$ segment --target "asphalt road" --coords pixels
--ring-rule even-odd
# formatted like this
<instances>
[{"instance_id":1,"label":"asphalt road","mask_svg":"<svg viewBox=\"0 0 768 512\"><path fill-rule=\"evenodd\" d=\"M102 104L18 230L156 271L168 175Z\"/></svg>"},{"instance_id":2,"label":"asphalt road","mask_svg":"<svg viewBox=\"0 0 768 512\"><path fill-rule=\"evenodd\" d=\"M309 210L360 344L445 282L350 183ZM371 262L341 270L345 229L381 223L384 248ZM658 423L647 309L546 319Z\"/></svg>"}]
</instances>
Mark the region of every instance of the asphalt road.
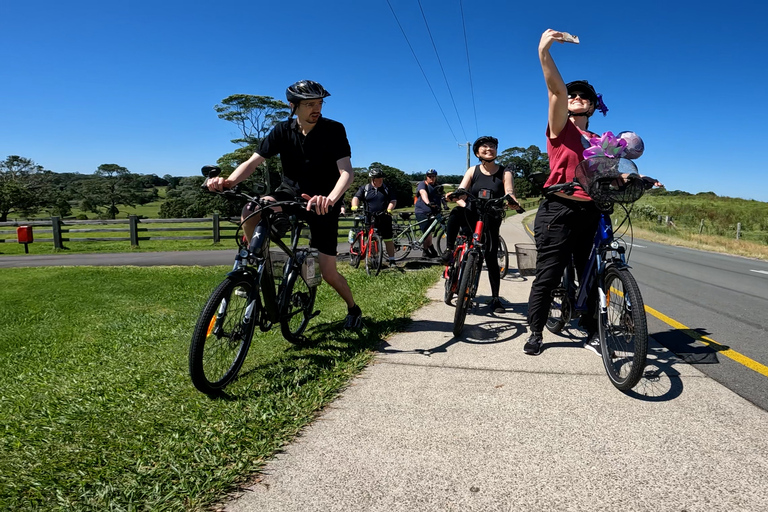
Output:
<instances>
[{"instance_id":1,"label":"asphalt road","mask_svg":"<svg viewBox=\"0 0 768 512\"><path fill-rule=\"evenodd\" d=\"M728 255L706 252L636 240L630 259L633 274L640 284L645 304L696 332L687 333L672 326L657 315L648 314L649 332L655 339L701 371L762 408L768 411L768 377L728 357L726 349L736 352L768 368L768 262ZM693 338L703 336L717 343L708 345Z\"/></svg>"}]
</instances>

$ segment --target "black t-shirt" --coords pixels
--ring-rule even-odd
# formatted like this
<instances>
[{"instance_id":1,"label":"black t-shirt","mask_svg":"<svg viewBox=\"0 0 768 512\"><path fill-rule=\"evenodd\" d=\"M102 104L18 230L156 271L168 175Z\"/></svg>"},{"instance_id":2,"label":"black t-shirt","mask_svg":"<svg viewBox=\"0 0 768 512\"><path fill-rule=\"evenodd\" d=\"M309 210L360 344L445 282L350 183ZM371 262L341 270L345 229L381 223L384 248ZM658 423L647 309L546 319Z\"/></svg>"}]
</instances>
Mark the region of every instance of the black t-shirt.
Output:
<instances>
[{"instance_id":1,"label":"black t-shirt","mask_svg":"<svg viewBox=\"0 0 768 512\"><path fill-rule=\"evenodd\" d=\"M295 188L297 185L301 192L310 195L327 195L332 191L339 179L339 172L337 161L342 158L351 156L351 150L344 126L340 123L320 116L314 128L305 137L301 132L295 119L279 122L262 141L258 151L259 156L267 158L280 154L285 182Z\"/></svg>"},{"instance_id":2,"label":"black t-shirt","mask_svg":"<svg viewBox=\"0 0 768 512\"><path fill-rule=\"evenodd\" d=\"M503 179L506 172L512 172L502 165L495 174L489 176L481 172L479 165L476 165L474 171L469 189L469 191L473 196L477 197L482 189L490 189L492 199L499 198L504 196L505 192ZM472 203L469 208L475 212L476 206Z\"/></svg>"},{"instance_id":3,"label":"black t-shirt","mask_svg":"<svg viewBox=\"0 0 768 512\"><path fill-rule=\"evenodd\" d=\"M378 190L374 185L370 183L359 187L354 196L366 204L370 213L386 212L388 204L394 199L387 186L383 184Z\"/></svg>"},{"instance_id":4,"label":"black t-shirt","mask_svg":"<svg viewBox=\"0 0 768 512\"><path fill-rule=\"evenodd\" d=\"M420 190L426 190L430 202L439 205L440 203L440 196L435 187L426 183L427 181L423 180L418 183L416 191L417 199L414 206L415 213L431 214L431 209L429 204L424 203L420 194Z\"/></svg>"}]
</instances>

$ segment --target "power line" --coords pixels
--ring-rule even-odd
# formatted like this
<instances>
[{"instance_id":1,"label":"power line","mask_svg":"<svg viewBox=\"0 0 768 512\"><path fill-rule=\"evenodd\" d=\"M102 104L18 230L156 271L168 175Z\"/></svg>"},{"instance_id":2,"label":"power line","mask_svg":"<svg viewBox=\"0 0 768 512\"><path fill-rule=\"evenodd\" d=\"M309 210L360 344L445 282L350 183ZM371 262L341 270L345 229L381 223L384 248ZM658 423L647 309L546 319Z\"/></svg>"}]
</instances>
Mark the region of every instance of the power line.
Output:
<instances>
[{"instance_id":1,"label":"power line","mask_svg":"<svg viewBox=\"0 0 768 512\"><path fill-rule=\"evenodd\" d=\"M438 61L441 70L452 102L460 125L465 139L467 138L465 129L464 128L450 87L441 61L433 38L420 0L416 0L419 6L424 20L427 31Z\"/></svg>"},{"instance_id":2,"label":"power line","mask_svg":"<svg viewBox=\"0 0 768 512\"><path fill-rule=\"evenodd\" d=\"M422 73L427 84L450 131L455 140L458 142L457 138L442 108L438 99L416 54L389 0L386 0L395 19Z\"/></svg>"},{"instance_id":3,"label":"power line","mask_svg":"<svg viewBox=\"0 0 768 512\"><path fill-rule=\"evenodd\" d=\"M468 46L464 12L463 7L463 1L459 0L460 6L464 36L465 47L466 51L468 70L469 75L470 87L473 109L476 128L476 135L479 135L479 131L477 119L477 115L474 92L472 76Z\"/></svg>"}]
</instances>

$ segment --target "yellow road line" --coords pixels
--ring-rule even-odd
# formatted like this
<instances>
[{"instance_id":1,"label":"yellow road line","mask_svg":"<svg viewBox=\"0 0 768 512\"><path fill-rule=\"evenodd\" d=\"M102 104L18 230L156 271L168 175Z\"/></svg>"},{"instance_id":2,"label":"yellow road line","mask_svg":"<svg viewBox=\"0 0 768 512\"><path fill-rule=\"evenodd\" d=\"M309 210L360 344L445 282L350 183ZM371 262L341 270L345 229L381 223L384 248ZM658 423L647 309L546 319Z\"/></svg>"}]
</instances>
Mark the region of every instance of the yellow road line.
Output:
<instances>
[{"instance_id":1,"label":"yellow road line","mask_svg":"<svg viewBox=\"0 0 768 512\"><path fill-rule=\"evenodd\" d=\"M678 330L695 340L710 346L719 353L759 373L764 376L768 377L768 367L711 339L686 326L650 307L646 305L645 309L647 313Z\"/></svg>"}]
</instances>

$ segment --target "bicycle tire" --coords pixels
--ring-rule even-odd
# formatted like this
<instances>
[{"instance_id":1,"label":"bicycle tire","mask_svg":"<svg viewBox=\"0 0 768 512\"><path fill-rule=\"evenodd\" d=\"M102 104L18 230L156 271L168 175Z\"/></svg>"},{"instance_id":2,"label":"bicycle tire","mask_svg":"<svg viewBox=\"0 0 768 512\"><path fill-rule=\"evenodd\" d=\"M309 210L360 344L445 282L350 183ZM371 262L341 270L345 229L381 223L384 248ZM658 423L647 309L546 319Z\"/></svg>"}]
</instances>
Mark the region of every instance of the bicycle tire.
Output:
<instances>
[{"instance_id":1,"label":"bicycle tire","mask_svg":"<svg viewBox=\"0 0 768 512\"><path fill-rule=\"evenodd\" d=\"M562 286L555 289L552 293L552 301L550 305L548 317L546 324L547 329L554 334L559 334L571 320L572 314L572 305L565 289Z\"/></svg>"},{"instance_id":2,"label":"bicycle tire","mask_svg":"<svg viewBox=\"0 0 768 512\"><path fill-rule=\"evenodd\" d=\"M604 286L606 305L605 312L600 313L599 331L603 363L611 383L619 390L626 391L631 389L639 382L645 370L648 346L647 321L643 301L638 284L628 269L610 266L605 271Z\"/></svg>"},{"instance_id":3,"label":"bicycle tire","mask_svg":"<svg viewBox=\"0 0 768 512\"><path fill-rule=\"evenodd\" d=\"M463 329L468 311L471 305L473 296L472 292L477 282L476 275L478 272L478 263L483 264L476 253L470 252L467 256L466 260L463 264L463 269L460 273L460 281L457 290L457 299L454 320L453 332L454 336L458 336Z\"/></svg>"},{"instance_id":4,"label":"bicycle tire","mask_svg":"<svg viewBox=\"0 0 768 512\"><path fill-rule=\"evenodd\" d=\"M355 236L354 240L350 246L349 253L350 251L350 265L354 268L358 268L359 264L361 260L362 244L362 239L363 235L362 231L358 231Z\"/></svg>"},{"instance_id":5,"label":"bicycle tire","mask_svg":"<svg viewBox=\"0 0 768 512\"><path fill-rule=\"evenodd\" d=\"M509 254L506 242L500 235L499 237L498 259L500 274L500 278L503 279L507 274L509 270Z\"/></svg>"},{"instance_id":6,"label":"bicycle tire","mask_svg":"<svg viewBox=\"0 0 768 512\"><path fill-rule=\"evenodd\" d=\"M370 275L376 275L380 274L383 257L383 248L379 234L373 233L369 239L366 254L366 272Z\"/></svg>"},{"instance_id":7,"label":"bicycle tire","mask_svg":"<svg viewBox=\"0 0 768 512\"><path fill-rule=\"evenodd\" d=\"M312 317L316 294L316 287L310 287L303 278L300 268L295 268L289 273L284 284L283 297L280 307L279 314L282 335L288 341L294 344L304 344L307 340L302 335Z\"/></svg>"},{"instance_id":8,"label":"bicycle tire","mask_svg":"<svg viewBox=\"0 0 768 512\"><path fill-rule=\"evenodd\" d=\"M438 227L433 235L433 247L435 247L439 257L442 255L446 249L447 239L446 232L442 227Z\"/></svg>"},{"instance_id":9,"label":"bicycle tire","mask_svg":"<svg viewBox=\"0 0 768 512\"><path fill-rule=\"evenodd\" d=\"M393 242L395 250L394 259L396 261L400 261L406 258L411 253L413 242L412 237L408 229L404 229L393 233Z\"/></svg>"},{"instance_id":10,"label":"bicycle tire","mask_svg":"<svg viewBox=\"0 0 768 512\"><path fill-rule=\"evenodd\" d=\"M446 268L446 273L444 285L444 300L445 304L450 305L453 297L456 291L458 274L457 267L457 261L454 259Z\"/></svg>"},{"instance_id":11,"label":"bicycle tire","mask_svg":"<svg viewBox=\"0 0 768 512\"><path fill-rule=\"evenodd\" d=\"M212 292L197 321L191 342L189 356L189 371L192 382L196 389L208 395L217 395L235 378L243 364L251 343L256 322L257 311L251 311L250 321L245 322L246 312L253 293L253 281L248 275L242 274L228 277Z\"/></svg>"}]
</instances>

